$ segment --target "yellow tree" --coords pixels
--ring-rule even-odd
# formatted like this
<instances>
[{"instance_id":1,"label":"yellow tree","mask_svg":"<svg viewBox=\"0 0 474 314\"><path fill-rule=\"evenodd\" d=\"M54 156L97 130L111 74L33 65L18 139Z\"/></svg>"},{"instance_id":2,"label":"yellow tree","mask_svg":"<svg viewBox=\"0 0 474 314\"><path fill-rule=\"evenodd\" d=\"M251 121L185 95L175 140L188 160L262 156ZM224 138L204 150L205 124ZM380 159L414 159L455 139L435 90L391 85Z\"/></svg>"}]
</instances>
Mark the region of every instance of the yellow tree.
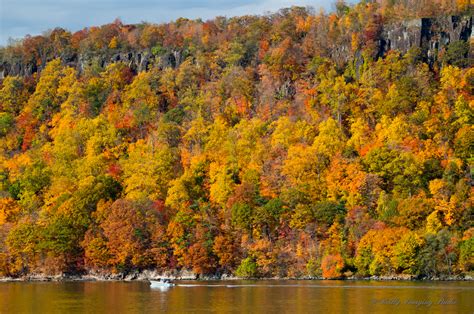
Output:
<instances>
[{"instance_id":1,"label":"yellow tree","mask_svg":"<svg viewBox=\"0 0 474 314\"><path fill-rule=\"evenodd\" d=\"M178 160L175 152L165 144L159 143L155 143L151 138L148 141L140 140L135 143L130 145L128 149L128 158L122 160L123 182L127 198L134 199L148 198L152 200L165 199L170 183L177 175L178 166L177 164Z\"/></svg>"}]
</instances>

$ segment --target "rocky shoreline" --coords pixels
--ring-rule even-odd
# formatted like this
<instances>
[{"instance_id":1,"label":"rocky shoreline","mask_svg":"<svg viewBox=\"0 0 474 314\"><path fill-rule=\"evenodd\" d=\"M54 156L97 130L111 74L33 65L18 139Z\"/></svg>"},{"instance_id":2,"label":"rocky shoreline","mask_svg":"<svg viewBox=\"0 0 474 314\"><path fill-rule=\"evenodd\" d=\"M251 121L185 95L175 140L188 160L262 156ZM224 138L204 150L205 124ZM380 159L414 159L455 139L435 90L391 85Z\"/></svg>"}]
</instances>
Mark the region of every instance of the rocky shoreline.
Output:
<instances>
[{"instance_id":1,"label":"rocky shoreline","mask_svg":"<svg viewBox=\"0 0 474 314\"><path fill-rule=\"evenodd\" d=\"M246 278L223 274L218 274L201 276L189 271L179 271L159 272L151 270L146 270L141 272L135 272L127 274L121 273L116 274L99 272L91 272L83 275L67 274L48 275L44 274L33 274L15 278L11 277L0 277L0 282L45 282L76 281L144 281L156 279L185 280L214 281L245 280L314 280L335 280L321 277L270 277ZM340 280L355 281L353 280L376 281L474 281L474 277L469 275L434 276L418 277L406 275L392 275L390 276L378 276L362 277L354 276L338 279Z\"/></svg>"}]
</instances>

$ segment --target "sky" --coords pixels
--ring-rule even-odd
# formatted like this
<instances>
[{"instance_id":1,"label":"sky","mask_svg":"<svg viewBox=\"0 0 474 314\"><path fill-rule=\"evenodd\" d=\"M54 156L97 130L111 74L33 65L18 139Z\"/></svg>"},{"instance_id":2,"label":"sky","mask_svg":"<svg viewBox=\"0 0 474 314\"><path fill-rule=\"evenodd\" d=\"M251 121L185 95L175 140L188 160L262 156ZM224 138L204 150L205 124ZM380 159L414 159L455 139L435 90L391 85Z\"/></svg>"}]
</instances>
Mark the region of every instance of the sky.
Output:
<instances>
[{"instance_id":1,"label":"sky","mask_svg":"<svg viewBox=\"0 0 474 314\"><path fill-rule=\"evenodd\" d=\"M247 14L263 14L294 5L303 6L310 6L316 9L323 8L328 11L334 8L334 0L203 0L199 1L187 0L0 0L0 45L6 45L9 38L21 38L28 34L33 35L38 35L50 29L61 27L72 31L76 31L89 26L96 26L112 22L115 18L119 18L126 24L138 23L144 21L154 23L168 22L181 17L193 19L198 18L205 20L218 16L235 16Z\"/></svg>"}]
</instances>

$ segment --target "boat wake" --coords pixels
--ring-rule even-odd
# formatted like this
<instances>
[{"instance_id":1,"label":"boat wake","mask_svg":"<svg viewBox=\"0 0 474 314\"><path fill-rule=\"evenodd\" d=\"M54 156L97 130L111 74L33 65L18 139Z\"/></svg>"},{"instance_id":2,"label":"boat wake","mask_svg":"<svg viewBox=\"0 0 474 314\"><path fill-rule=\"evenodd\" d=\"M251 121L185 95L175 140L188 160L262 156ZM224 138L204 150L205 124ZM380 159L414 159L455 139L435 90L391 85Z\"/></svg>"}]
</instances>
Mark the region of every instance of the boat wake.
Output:
<instances>
[{"instance_id":1,"label":"boat wake","mask_svg":"<svg viewBox=\"0 0 474 314\"><path fill-rule=\"evenodd\" d=\"M176 286L181 287L206 287L217 288L221 287L232 288L258 287L273 288L334 288L341 289L339 288L352 289L416 289L422 289L445 290L474 290L474 287L457 287L435 286L429 286L425 285L421 286L411 286L407 285L393 286L362 285L312 285L310 284L306 285L288 284L284 285L278 284L273 285L271 284L181 284L177 283Z\"/></svg>"}]
</instances>

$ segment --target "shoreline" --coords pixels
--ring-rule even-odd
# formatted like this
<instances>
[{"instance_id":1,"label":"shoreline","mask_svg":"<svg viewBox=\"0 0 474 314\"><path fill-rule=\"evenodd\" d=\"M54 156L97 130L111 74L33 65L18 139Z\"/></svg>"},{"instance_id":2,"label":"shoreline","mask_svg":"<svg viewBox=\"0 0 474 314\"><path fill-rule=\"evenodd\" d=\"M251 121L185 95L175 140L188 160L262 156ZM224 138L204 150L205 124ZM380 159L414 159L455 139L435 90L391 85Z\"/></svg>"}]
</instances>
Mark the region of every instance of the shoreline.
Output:
<instances>
[{"instance_id":1,"label":"shoreline","mask_svg":"<svg viewBox=\"0 0 474 314\"><path fill-rule=\"evenodd\" d=\"M470 275L458 275L431 277L421 277L397 275L360 277L354 276L335 279L328 279L321 277L263 277L247 278L224 275L213 275L199 276L190 272L170 273L158 273L151 271L144 271L144 272L128 274L96 273L91 273L83 275L57 274L59 275L32 274L16 278L12 277L0 277L0 283L5 282L94 282L121 281L126 282L155 280L160 279L167 279L175 281L235 281L239 280L268 281L275 281L279 280L286 281L399 281L422 282L456 281L460 282L469 281L474 281L474 277Z\"/></svg>"}]
</instances>

